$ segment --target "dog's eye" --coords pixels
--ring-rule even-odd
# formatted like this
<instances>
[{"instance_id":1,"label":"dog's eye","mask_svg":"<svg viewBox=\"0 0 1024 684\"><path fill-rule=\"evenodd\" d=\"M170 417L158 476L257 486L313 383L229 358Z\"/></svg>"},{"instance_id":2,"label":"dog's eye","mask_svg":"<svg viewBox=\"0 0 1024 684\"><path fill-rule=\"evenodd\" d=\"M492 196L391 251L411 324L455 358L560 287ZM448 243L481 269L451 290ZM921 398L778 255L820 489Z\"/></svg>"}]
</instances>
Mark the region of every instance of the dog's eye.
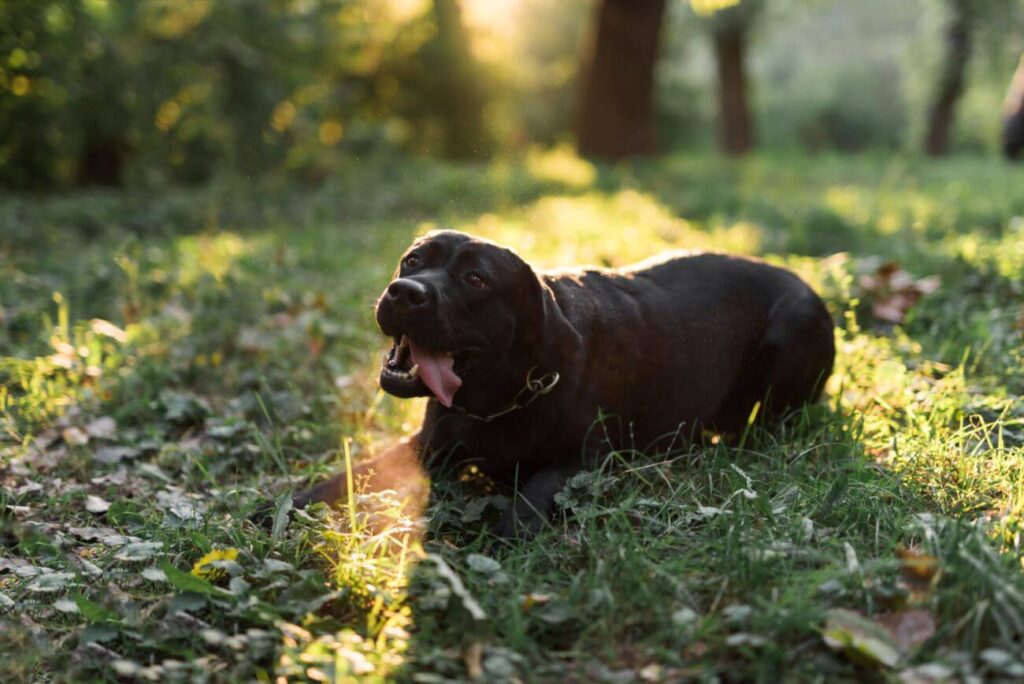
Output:
<instances>
[{"instance_id":1,"label":"dog's eye","mask_svg":"<svg viewBox=\"0 0 1024 684\"><path fill-rule=\"evenodd\" d=\"M415 254L409 254L403 261L403 265L407 268L416 268L420 263L420 257Z\"/></svg>"},{"instance_id":2,"label":"dog's eye","mask_svg":"<svg viewBox=\"0 0 1024 684\"><path fill-rule=\"evenodd\" d=\"M464 280L473 287L479 289L485 288L487 284L485 280L481 276L475 272L470 272L464 276Z\"/></svg>"}]
</instances>

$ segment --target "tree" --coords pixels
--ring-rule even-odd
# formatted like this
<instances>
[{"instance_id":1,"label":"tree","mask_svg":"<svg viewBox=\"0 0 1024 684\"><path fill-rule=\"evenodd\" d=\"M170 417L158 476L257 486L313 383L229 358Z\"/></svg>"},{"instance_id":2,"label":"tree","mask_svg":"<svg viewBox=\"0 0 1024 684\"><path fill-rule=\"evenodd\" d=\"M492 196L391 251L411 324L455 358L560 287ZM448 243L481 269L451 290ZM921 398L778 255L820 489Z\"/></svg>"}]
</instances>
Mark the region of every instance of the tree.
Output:
<instances>
[{"instance_id":1,"label":"tree","mask_svg":"<svg viewBox=\"0 0 1024 684\"><path fill-rule=\"evenodd\" d=\"M956 106L964 90L966 69L972 49L971 37L975 14L970 0L948 0L950 16L946 31L945 53L937 87L929 110L927 131L925 141L925 152L931 156L940 156L945 154L948 148L950 132L954 118Z\"/></svg>"},{"instance_id":2,"label":"tree","mask_svg":"<svg viewBox=\"0 0 1024 684\"><path fill-rule=\"evenodd\" d=\"M754 130L749 105L746 57L749 32L761 7L759 0L747 0L723 9L712 10L709 22L717 69L720 140L723 151L730 156L740 156L748 152L754 145Z\"/></svg>"},{"instance_id":3,"label":"tree","mask_svg":"<svg viewBox=\"0 0 1024 684\"><path fill-rule=\"evenodd\" d=\"M593 36L584 60L582 99L577 121L577 146L581 155L612 160L656 152L657 146L654 118L654 71L666 0L601 0L598 6Z\"/></svg>"},{"instance_id":4,"label":"tree","mask_svg":"<svg viewBox=\"0 0 1024 684\"><path fill-rule=\"evenodd\" d=\"M431 74L425 105L436 115L440 130L441 150L446 156L465 159L484 158L491 152L492 144L486 127L484 113L487 98L477 65L470 51L468 36L462 22L461 8L457 0L434 0L432 14L436 27L435 38L426 45L423 53L424 65Z\"/></svg>"},{"instance_id":5,"label":"tree","mask_svg":"<svg viewBox=\"0 0 1024 684\"><path fill-rule=\"evenodd\" d=\"M1002 133L1003 152L1007 158L1018 159L1024 156L1024 55L1022 55L1006 97Z\"/></svg>"}]
</instances>

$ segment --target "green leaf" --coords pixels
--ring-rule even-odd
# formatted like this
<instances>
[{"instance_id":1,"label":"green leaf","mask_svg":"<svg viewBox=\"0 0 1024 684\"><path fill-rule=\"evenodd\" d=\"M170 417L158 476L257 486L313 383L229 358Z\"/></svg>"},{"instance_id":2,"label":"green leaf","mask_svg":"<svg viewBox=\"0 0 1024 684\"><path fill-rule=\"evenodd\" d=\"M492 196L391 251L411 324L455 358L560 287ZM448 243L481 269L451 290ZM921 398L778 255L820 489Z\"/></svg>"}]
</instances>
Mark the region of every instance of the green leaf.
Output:
<instances>
[{"instance_id":1,"label":"green leaf","mask_svg":"<svg viewBox=\"0 0 1024 684\"><path fill-rule=\"evenodd\" d=\"M168 605L168 613L173 614L180 611L187 611L198 610L206 605L207 600L204 595L189 591L185 591L173 597Z\"/></svg>"},{"instance_id":2,"label":"green leaf","mask_svg":"<svg viewBox=\"0 0 1024 684\"><path fill-rule=\"evenodd\" d=\"M120 621L120 615L109 609L88 599L81 594L77 594L72 597L80 612L90 623L98 623L110 621Z\"/></svg>"},{"instance_id":3,"label":"green leaf","mask_svg":"<svg viewBox=\"0 0 1024 684\"><path fill-rule=\"evenodd\" d=\"M79 644L83 645L95 642L103 642L108 641L117 637L119 633L118 629L108 623L103 624L91 624L84 628L79 634Z\"/></svg>"},{"instance_id":4,"label":"green leaf","mask_svg":"<svg viewBox=\"0 0 1024 684\"><path fill-rule=\"evenodd\" d=\"M465 610L474 620L481 621L486 620L486 613L465 586L458 575L439 554L429 553L426 557L435 564L439 576L448 584L452 595L456 596Z\"/></svg>"},{"instance_id":5,"label":"green leaf","mask_svg":"<svg viewBox=\"0 0 1024 684\"><path fill-rule=\"evenodd\" d=\"M289 514L292 508L292 498L291 494L286 492L277 501L275 508L272 531L272 539L276 540L280 538L290 522L290 518Z\"/></svg>"},{"instance_id":6,"label":"green leaf","mask_svg":"<svg viewBox=\"0 0 1024 684\"><path fill-rule=\"evenodd\" d=\"M207 595L221 595L226 593L215 586L208 581L177 568L167 561L163 561L160 565L168 581L172 586L181 591L187 591Z\"/></svg>"},{"instance_id":7,"label":"green leaf","mask_svg":"<svg viewBox=\"0 0 1024 684\"><path fill-rule=\"evenodd\" d=\"M492 558L479 554L474 553L467 556L467 563L472 570L484 574L492 574L501 570L501 564Z\"/></svg>"},{"instance_id":8,"label":"green leaf","mask_svg":"<svg viewBox=\"0 0 1024 684\"><path fill-rule=\"evenodd\" d=\"M824 642L833 650L842 651L853 660L862 664L872 666L882 666L893 668L899 664L900 654L892 644L892 636L883 626L856 612L844 609L834 609L829 612L823 635Z\"/></svg>"}]
</instances>

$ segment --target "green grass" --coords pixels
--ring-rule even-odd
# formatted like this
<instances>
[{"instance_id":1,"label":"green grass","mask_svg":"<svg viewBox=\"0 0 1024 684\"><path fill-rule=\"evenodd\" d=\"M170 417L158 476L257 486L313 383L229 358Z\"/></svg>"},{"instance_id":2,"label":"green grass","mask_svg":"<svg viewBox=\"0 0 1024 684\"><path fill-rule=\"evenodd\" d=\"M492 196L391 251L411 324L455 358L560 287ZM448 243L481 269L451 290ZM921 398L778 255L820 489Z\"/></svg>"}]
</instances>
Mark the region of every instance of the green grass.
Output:
<instances>
[{"instance_id":1,"label":"green grass","mask_svg":"<svg viewBox=\"0 0 1024 684\"><path fill-rule=\"evenodd\" d=\"M612 169L594 169L563 151L490 166L452 166L412 159L355 166L315 189L229 184L149 195L97 192L50 198L0 197L0 463L3 467L0 632L2 681L113 681L121 678L211 681L451 681L479 676L488 681L817 681L951 677L1013 680L1024 674L1024 584L1021 537L1024 526L1024 287L1024 171L989 160L924 161L874 158L675 158ZM563 512L535 542L498 546L488 530L509 499L473 477L436 479L427 511L407 511L384 499L377 512L313 509L287 520L286 492L345 466L345 443L355 460L416 429L422 404L382 396L373 381L382 341L373 324L372 304L410 238L437 225L460 228L508 243L542 266L584 262L620 265L671 248L723 249L762 256L797 270L823 294L837 322L838 361L824 400L771 431L754 427L741 443L676 444L668 453L609 453L602 468L574 479L559 498ZM877 294L860 279L892 260L916 278L938 274L942 283L893 328L871 316ZM905 618L925 624L910 645L887 652L870 635ZM273 532L254 527L247 517L270 502L278 515ZM190 570L205 553L236 548L237 556Z\"/></svg>"}]
</instances>

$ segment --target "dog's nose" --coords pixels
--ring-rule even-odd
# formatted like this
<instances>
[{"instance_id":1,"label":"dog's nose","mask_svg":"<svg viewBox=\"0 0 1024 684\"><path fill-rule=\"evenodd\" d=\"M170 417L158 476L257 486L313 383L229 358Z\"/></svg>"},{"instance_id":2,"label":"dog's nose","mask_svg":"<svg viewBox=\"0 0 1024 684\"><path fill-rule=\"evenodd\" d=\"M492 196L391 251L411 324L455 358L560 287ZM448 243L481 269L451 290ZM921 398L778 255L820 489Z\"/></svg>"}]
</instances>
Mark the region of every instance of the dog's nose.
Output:
<instances>
[{"instance_id":1,"label":"dog's nose","mask_svg":"<svg viewBox=\"0 0 1024 684\"><path fill-rule=\"evenodd\" d=\"M429 299L429 291L425 285L415 280L406 278L401 278L390 283L387 289L387 296L395 305L404 309L412 309L423 305L427 303Z\"/></svg>"}]
</instances>

